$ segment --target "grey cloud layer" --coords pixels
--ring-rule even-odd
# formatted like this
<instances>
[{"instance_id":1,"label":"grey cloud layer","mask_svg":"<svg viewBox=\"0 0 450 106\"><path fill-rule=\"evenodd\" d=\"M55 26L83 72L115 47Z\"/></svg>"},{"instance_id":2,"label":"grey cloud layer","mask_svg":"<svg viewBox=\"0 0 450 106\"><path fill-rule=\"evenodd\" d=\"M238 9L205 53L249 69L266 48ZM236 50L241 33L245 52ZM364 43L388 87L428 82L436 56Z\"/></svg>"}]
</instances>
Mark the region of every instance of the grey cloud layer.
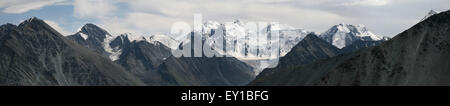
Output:
<instances>
[{"instance_id":1,"label":"grey cloud layer","mask_svg":"<svg viewBox=\"0 0 450 106\"><path fill-rule=\"evenodd\" d=\"M114 33L131 32L141 34L146 34L160 32L169 32L172 23L179 21L184 21L192 23L194 13L202 13L205 19L221 21L232 21L232 19L238 19L250 21L271 21L289 24L295 27L303 28L311 31L320 32L324 31L333 25L341 23L358 24L364 24L377 34L388 36L392 36L415 24L431 9L439 11L447 10L450 6L450 0L75 0L70 1L74 8L74 16L78 18L92 18L97 19L99 24ZM16 8L25 5L30 5L31 0L16 0L15 5L8 6L11 2L0 1L0 7L4 13L22 13L34 9L49 5L55 4L63 0L51 0L47 2L33 2L36 6L16 11L8 11L12 8Z\"/></svg>"}]
</instances>

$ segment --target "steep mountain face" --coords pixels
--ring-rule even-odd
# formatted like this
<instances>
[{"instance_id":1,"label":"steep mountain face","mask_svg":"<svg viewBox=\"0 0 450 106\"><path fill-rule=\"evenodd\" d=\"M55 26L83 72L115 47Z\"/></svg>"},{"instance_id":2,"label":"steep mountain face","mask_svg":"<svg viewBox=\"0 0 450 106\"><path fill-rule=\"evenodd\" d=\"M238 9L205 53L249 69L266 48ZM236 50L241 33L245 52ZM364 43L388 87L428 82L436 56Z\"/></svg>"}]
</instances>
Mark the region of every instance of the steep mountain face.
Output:
<instances>
[{"instance_id":1,"label":"steep mountain face","mask_svg":"<svg viewBox=\"0 0 450 106\"><path fill-rule=\"evenodd\" d=\"M296 45L306 37L306 36L311 33L301 29L281 29L280 32L280 56L286 56L294 47Z\"/></svg>"},{"instance_id":2,"label":"steep mountain face","mask_svg":"<svg viewBox=\"0 0 450 106\"><path fill-rule=\"evenodd\" d=\"M272 73L295 66L299 65L303 65L311 63L315 61L321 60L336 56L340 54L341 52L342 51L329 43L323 40L318 37L314 33L310 33L312 34L309 34L300 42L285 56L280 58L280 60L277 67L265 69L262 73L258 75L258 77L267 76L271 74Z\"/></svg>"},{"instance_id":3,"label":"steep mountain face","mask_svg":"<svg viewBox=\"0 0 450 106\"><path fill-rule=\"evenodd\" d=\"M136 76L146 84L149 85L163 85L167 83L161 79L163 79L161 75L165 73L160 73L156 71L158 66L167 58L171 55L170 52L170 48L166 47L166 46L159 42L159 40L169 41L161 36L146 38L142 36L134 35L130 33L125 33L118 36L111 36L100 38L104 40L98 44L102 44L101 49L93 50L99 52L103 50L110 59L125 68L127 71ZM96 27L95 31L96 30L106 31L100 28ZM89 36L95 36L99 34L90 34ZM87 24L84 28L89 25L90 26L94 26L96 25ZM76 38L77 34L70 36ZM82 43L86 41L81 40L80 43Z\"/></svg>"},{"instance_id":4,"label":"steep mountain face","mask_svg":"<svg viewBox=\"0 0 450 106\"><path fill-rule=\"evenodd\" d=\"M184 86L189 85L199 86L204 85L217 86L240 85L247 85L250 81L254 79L254 74L251 67L233 57L216 57L212 58L204 57L184 57L176 58L171 55L160 67L160 73L166 73L172 76L172 80L168 80L175 84Z\"/></svg>"},{"instance_id":5,"label":"steep mountain face","mask_svg":"<svg viewBox=\"0 0 450 106\"><path fill-rule=\"evenodd\" d=\"M367 41L357 40L355 41L350 45L343 48L341 50L342 53L349 53L357 51L363 48L366 48L379 45L383 43L386 40L371 41Z\"/></svg>"},{"instance_id":6,"label":"steep mountain face","mask_svg":"<svg viewBox=\"0 0 450 106\"><path fill-rule=\"evenodd\" d=\"M329 58L340 54L340 50L327 42L317 37L317 35L313 34L309 34L309 35L299 43L284 57L280 60L280 65L284 65L287 67L289 67L293 65L303 64L307 64L317 60Z\"/></svg>"},{"instance_id":7,"label":"steep mountain face","mask_svg":"<svg viewBox=\"0 0 450 106\"><path fill-rule=\"evenodd\" d=\"M80 28L78 32L72 35L67 36L67 38L76 42L79 44L89 48L94 51L102 54L107 57L109 57L111 61L116 61L120 59L122 53L127 51L123 49L127 49L134 41L139 42L143 41L152 44L156 44L154 46L165 46L175 48L175 45L178 45L179 43L168 35L164 35L160 34L158 35L154 35L150 37L146 37L129 33L125 33L117 36L111 35L105 30L93 24L87 24ZM162 58L166 58L170 56L159 57ZM168 52L162 52L166 54ZM159 45L161 43L164 45Z\"/></svg>"},{"instance_id":8,"label":"steep mountain face","mask_svg":"<svg viewBox=\"0 0 450 106\"><path fill-rule=\"evenodd\" d=\"M244 63L239 61L235 58L226 58L188 57L175 58L171 56L171 49L165 45L170 45L174 46L180 43L166 35L154 35L147 38L145 37L133 35L129 33L125 33L118 36L106 37L102 44L105 44L103 49L109 54L108 56L117 63L124 67L127 71L136 76L147 85L244 85L251 81L254 77L254 73L252 72L252 68Z\"/></svg>"},{"instance_id":9,"label":"steep mountain face","mask_svg":"<svg viewBox=\"0 0 450 106\"><path fill-rule=\"evenodd\" d=\"M111 61L97 53L91 51L65 38L59 33L52 28L43 21L36 18L32 18L23 22L18 26L8 24L0 26L0 77L0 85L97 85L143 85L143 83L125 70ZM89 32L88 29L82 29L89 33L99 33L97 32Z\"/></svg>"},{"instance_id":10,"label":"steep mountain face","mask_svg":"<svg viewBox=\"0 0 450 106\"><path fill-rule=\"evenodd\" d=\"M367 29L364 25L356 25L344 24L340 24L334 26L325 32L319 35L319 37L330 43L335 46L341 49L352 44L354 44L352 43L359 40L364 41L376 41L386 39L386 37L382 37L374 34Z\"/></svg>"},{"instance_id":11,"label":"steep mountain face","mask_svg":"<svg viewBox=\"0 0 450 106\"><path fill-rule=\"evenodd\" d=\"M446 11L432 16L400 34L378 46L373 47L356 52L336 57L302 66L298 66L276 72L269 76L261 77L253 81L251 85L333 85L395 85L450 85L450 53L450 11Z\"/></svg>"},{"instance_id":12,"label":"steep mountain face","mask_svg":"<svg viewBox=\"0 0 450 106\"><path fill-rule=\"evenodd\" d=\"M271 46L270 43L267 43L270 37L265 40L256 36L258 32L245 27L247 24L238 20L233 21L235 22L225 23L221 23L214 21L206 21L203 25L201 30L197 31L204 35L205 39L219 39L216 37L224 37L225 41L229 45L236 42L243 44L245 43L247 45L237 45L236 48L241 51L228 52L226 53L235 57L243 57L251 55L245 52L248 51L258 51L256 47L267 47ZM286 55L292 48L294 46L304 38L309 32L303 29L297 29L285 24L270 23L263 28L258 29L259 33L271 33L269 32L275 30L279 31L280 43L280 56ZM271 55L264 51L259 51L257 55L251 57L263 58L267 58ZM210 36L216 33L223 33L223 36L218 36L212 37Z\"/></svg>"},{"instance_id":13,"label":"steep mountain face","mask_svg":"<svg viewBox=\"0 0 450 106\"><path fill-rule=\"evenodd\" d=\"M72 40L85 47L93 50L96 52L97 52L106 56L107 56L111 55L104 49L105 44L103 43L107 40L104 39L112 37L108 32L101 28L93 24L87 24L78 30L78 32L72 35L67 36L68 39Z\"/></svg>"},{"instance_id":14,"label":"steep mountain face","mask_svg":"<svg viewBox=\"0 0 450 106\"><path fill-rule=\"evenodd\" d=\"M151 43L146 41L135 41L130 43L129 44L129 45L124 48L122 53L119 58L116 62L124 67L128 71L132 73L138 77L142 80L148 85L163 85L168 83L166 82L162 81L164 73L161 73L157 70L160 64L167 58L171 55L170 49L158 42Z\"/></svg>"},{"instance_id":15,"label":"steep mountain face","mask_svg":"<svg viewBox=\"0 0 450 106\"><path fill-rule=\"evenodd\" d=\"M104 50L106 50L109 54L110 59L114 61L116 61L120 59L121 56L122 58L122 54L128 50L130 50L130 46L134 45L134 43L141 42L145 42L147 41L145 37L131 34L132 33L125 33L118 36L111 37L107 38L105 42L104 43ZM151 46L163 46L161 45L148 45ZM162 57L160 58L165 58L169 56L164 56L166 57ZM167 52L162 52L165 53Z\"/></svg>"},{"instance_id":16,"label":"steep mountain face","mask_svg":"<svg viewBox=\"0 0 450 106\"><path fill-rule=\"evenodd\" d=\"M224 39L224 45L234 45L236 51L226 51L226 52L219 48L215 48L219 53L233 56L249 65L253 67L255 74L259 74L263 69L269 67L276 66L276 62L271 62L274 56L271 52L271 48L275 46L275 39L272 38L270 33L273 31L279 31L279 42L279 56L282 57L286 55L292 48L306 36L309 32L303 29L295 28L285 24L273 23L269 23L265 26L261 26L258 24L256 31L251 29L252 28L246 27L249 24L238 20L233 21L235 22L220 23L215 21L206 21L203 25L202 29L197 31L203 35L204 39L215 40L220 39ZM223 36L211 36L215 34L220 34ZM213 47L212 43L208 45ZM257 37L259 33L261 36ZM271 43L268 42L271 41Z\"/></svg>"},{"instance_id":17,"label":"steep mountain face","mask_svg":"<svg viewBox=\"0 0 450 106\"><path fill-rule=\"evenodd\" d=\"M209 85L216 86L241 85L245 85L254 79L255 75L252 67L244 63L233 57L205 57L204 55L201 57L179 57L179 58L171 56L168 58L159 66L158 71L162 76L167 76L163 79L166 83L164 84L175 85L180 85L184 86L188 85L201 86ZM195 40L193 38L195 31L190 34L191 40ZM191 46L191 51L194 51L194 44L190 42ZM200 42L205 43L204 39ZM184 44L189 44L188 42Z\"/></svg>"},{"instance_id":18,"label":"steep mountain face","mask_svg":"<svg viewBox=\"0 0 450 106\"><path fill-rule=\"evenodd\" d=\"M170 49L161 43L157 41L152 42L148 42L145 37L140 36L136 36L129 33L125 33L120 35L113 40L112 40L110 44L109 44L112 49L113 47L114 52L121 52L117 55L118 60L116 62L120 64L126 68L134 71L141 70L154 70L160 64L168 57L170 56Z\"/></svg>"},{"instance_id":19,"label":"steep mountain face","mask_svg":"<svg viewBox=\"0 0 450 106\"><path fill-rule=\"evenodd\" d=\"M151 43L159 42L164 45L172 49L176 49L179 45L181 43L170 36L172 35L168 34L156 34L151 36L146 40Z\"/></svg>"},{"instance_id":20,"label":"steep mountain face","mask_svg":"<svg viewBox=\"0 0 450 106\"><path fill-rule=\"evenodd\" d=\"M369 47L374 46L376 46L390 39L389 37L382 37L382 39L380 40L358 40L358 39L353 41L353 43L349 45L344 47L343 49L342 47L342 52L345 53L355 52L356 51L360 49ZM438 14L439 13L433 10L430 10L426 16L424 16L424 17L421 21L425 20L433 15Z\"/></svg>"}]
</instances>

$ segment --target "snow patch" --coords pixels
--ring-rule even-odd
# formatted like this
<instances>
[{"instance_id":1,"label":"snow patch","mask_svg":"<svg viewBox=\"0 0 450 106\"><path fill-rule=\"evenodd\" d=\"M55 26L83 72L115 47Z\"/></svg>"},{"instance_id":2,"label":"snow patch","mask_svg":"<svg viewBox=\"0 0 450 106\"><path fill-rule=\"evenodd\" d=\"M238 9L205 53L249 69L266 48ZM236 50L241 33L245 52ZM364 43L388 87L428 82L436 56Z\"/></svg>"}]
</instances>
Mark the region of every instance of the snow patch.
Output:
<instances>
[{"instance_id":1,"label":"snow patch","mask_svg":"<svg viewBox=\"0 0 450 106\"><path fill-rule=\"evenodd\" d=\"M159 42L168 47L172 49L177 49L180 43L169 35L161 34L156 34L151 36L150 36L147 41L153 44L157 44L157 42Z\"/></svg>"},{"instance_id":2,"label":"snow patch","mask_svg":"<svg viewBox=\"0 0 450 106\"><path fill-rule=\"evenodd\" d=\"M83 33L79 33L81 37L85 40L87 40L89 36Z\"/></svg>"},{"instance_id":3,"label":"snow patch","mask_svg":"<svg viewBox=\"0 0 450 106\"><path fill-rule=\"evenodd\" d=\"M145 37L139 35L135 35L130 33L125 33L121 35L125 36L130 42L136 41L137 42L142 41L146 41Z\"/></svg>"},{"instance_id":4,"label":"snow patch","mask_svg":"<svg viewBox=\"0 0 450 106\"><path fill-rule=\"evenodd\" d=\"M113 40L119 36L116 36L116 37L105 35L107 36L104 40L104 42L102 42L103 47L106 52L110 54L109 57L112 61L114 61L118 60L120 55L122 54L122 50L120 49L118 48L120 47L112 48L111 48L110 44L112 40Z\"/></svg>"}]
</instances>

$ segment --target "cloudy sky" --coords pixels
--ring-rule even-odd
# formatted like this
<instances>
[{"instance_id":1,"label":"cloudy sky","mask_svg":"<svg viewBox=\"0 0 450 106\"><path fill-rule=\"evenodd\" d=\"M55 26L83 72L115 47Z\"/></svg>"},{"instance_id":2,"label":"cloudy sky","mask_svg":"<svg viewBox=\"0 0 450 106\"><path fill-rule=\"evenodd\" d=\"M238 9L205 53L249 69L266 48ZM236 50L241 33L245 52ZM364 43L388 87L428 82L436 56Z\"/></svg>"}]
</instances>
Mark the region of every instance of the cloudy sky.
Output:
<instances>
[{"instance_id":1,"label":"cloudy sky","mask_svg":"<svg viewBox=\"0 0 450 106\"><path fill-rule=\"evenodd\" d=\"M113 34L119 34L127 32L146 35L169 32L171 25L175 22L181 21L193 23L193 17L194 13L201 13L204 20L213 20L223 22L228 22L238 19L244 21L255 21L278 22L300 28L319 33L323 32L332 26L336 24L344 23L349 24L363 24L369 28L375 34L386 36L393 36L410 27L419 21L432 9L438 11L444 11L450 9L450 0L0 0L0 24L10 23L17 24L24 20L34 16L42 19L59 31L64 34L73 34L78 28L87 23L93 23L104 28Z\"/></svg>"}]
</instances>

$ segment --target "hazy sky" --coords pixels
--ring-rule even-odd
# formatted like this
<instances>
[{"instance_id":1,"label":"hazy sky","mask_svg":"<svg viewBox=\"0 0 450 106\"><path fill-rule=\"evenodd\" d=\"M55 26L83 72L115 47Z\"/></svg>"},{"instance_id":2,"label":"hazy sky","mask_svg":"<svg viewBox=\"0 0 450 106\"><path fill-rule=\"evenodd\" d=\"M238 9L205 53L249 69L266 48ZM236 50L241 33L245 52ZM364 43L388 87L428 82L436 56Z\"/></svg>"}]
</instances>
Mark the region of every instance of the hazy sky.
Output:
<instances>
[{"instance_id":1,"label":"hazy sky","mask_svg":"<svg viewBox=\"0 0 450 106\"><path fill-rule=\"evenodd\" d=\"M73 34L78 28L87 23L93 23L102 27L113 34L119 34L127 32L146 35L158 33L168 33L173 22L182 21L193 23L193 17L194 13L199 13L203 14L203 19L224 22L228 22L237 19L244 21L259 21L278 22L290 25L297 28L301 28L319 33L323 32L332 26L336 24L344 23L349 24L363 24L369 28L375 34L386 36L393 36L410 27L419 21L432 9L438 11L447 11L450 7L450 0L0 0L0 24L10 23L17 24L26 19L35 16L42 19L59 31L64 34Z\"/></svg>"}]
</instances>

